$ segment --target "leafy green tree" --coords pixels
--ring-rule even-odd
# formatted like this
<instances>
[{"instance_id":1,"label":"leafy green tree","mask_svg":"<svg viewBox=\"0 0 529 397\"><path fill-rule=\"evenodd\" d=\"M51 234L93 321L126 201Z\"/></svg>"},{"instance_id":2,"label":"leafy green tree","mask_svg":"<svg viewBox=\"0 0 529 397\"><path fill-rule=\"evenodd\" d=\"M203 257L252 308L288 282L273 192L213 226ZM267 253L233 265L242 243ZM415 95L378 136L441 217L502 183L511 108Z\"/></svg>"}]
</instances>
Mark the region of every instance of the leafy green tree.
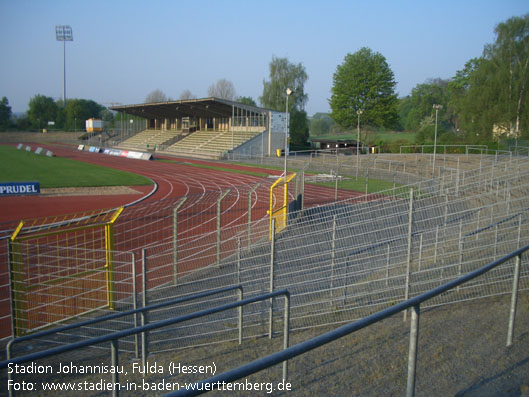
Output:
<instances>
[{"instance_id":1,"label":"leafy green tree","mask_svg":"<svg viewBox=\"0 0 529 397\"><path fill-rule=\"evenodd\" d=\"M332 111L331 115L334 120L344 128L351 128L357 125L357 110L363 111L361 118L364 124L380 127L392 128L396 126L398 121L397 108L398 99L395 90L396 83L394 79L394 75L384 56L365 47L355 53L346 55L343 63L338 65L333 77L333 85L329 102Z\"/></svg>"},{"instance_id":2,"label":"leafy green tree","mask_svg":"<svg viewBox=\"0 0 529 397\"><path fill-rule=\"evenodd\" d=\"M51 98L38 94L33 97L29 100L27 115L32 127L40 129L47 125L48 121L56 121L59 109L57 103Z\"/></svg>"},{"instance_id":3,"label":"leafy green tree","mask_svg":"<svg viewBox=\"0 0 529 397\"><path fill-rule=\"evenodd\" d=\"M510 129L514 130L514 135L519 136L522 128L522 114L527 113L529 82L529 13L522 17L513 17L498 25L495 30L496 40L493 44L485 46L484 57L491 62L492 68L495 72L495 78L499 95L497 104L505 115L506 120L497 120L508 123ZM526 130L528 125L524 125Z\"/></svg>"},{"instance_id":4,"label":"leafy green tree","mask_svg":"<svg viewBox=\"0 0 529 397\"><path fill-rule=\"evenodd\" d=\"M465 97L468 93L471 82L471 74L475 71L479 64L480 60L477 58L473 58L466 62L466 63L462 70L456 72L456 75L449 82L447 86L448 94L447 112L452 115L452 121L455 131L459 133L462 115L465 111Z\"/></svg>"},{"instance_id":5,"label":"leafy green tree","mask_svg":"<svg viewBox=\"0 0 529 397\"><path fill-rule=\"evenodd\" d=\"M440 79L430 79L426 83L417 85L412 91L409 101L409 110L406 119L405 129L416 130L420 128L424 119L433 116L433 104L440 104L446 110L448 101L447 90L448 81ZM446 112L439 114L440 117L439 122L445 124L449 124L445 118Z\"/></svg>"},{"instance_id":6,"label":"leafy green tree","mask_svg":"<svg viewBox=\"0 0 529 397\"><path fill-rule=\"evenodd\" d=\"M104 112L106 108L98 104L94 100L78 99L71 99L66 101L66 106L64 110L65 114L65 121L64 128L67 130L83 130L85 127L85 121L90 118L101 118L105 116Z\"/></svg>"},{"instance_id":7,"label":"leafy green tree","mask_svg":"<svg viewBox=\"0 0 529 397\"><path fill-rule=\"evenodd\" d=\"M282 112L286 111L286 92L287 88L291 89L293 93L289 96L288 103L288 107L290 114L290 131L291 141L299 145L305 145L308 138L308 122L306 113L304 107L308 99L308 95L304 92L304 85L308 77L304 67L301 63L297 64L290 63L287 58L279 58L273 57L269 65L270 73L269 72L270 81L263 81L263 93L259 100L262 106L274 110Z\"/></svg>"},{"instance_id":8,"label":"leafy green tree","mask_svg":"<svg viewBox=\"0 0 529 397\"><path fill-rule=\"evenodd\" d=\"M237 101L244 104L252 106L257 106L256 102L251 97L247 97L243 96L238 98Z\"/></svg>"},{"instance_id":9,"label":"leafy green tree","mask_svg":"<svg viewBox=\"0 0 529 397\"><path fill-rule=\"evenodd\" d=\"M9 102L7 98L4 96L0 101L0 131L4 131L8 129L11 123L11 107L9 106Z\"/></svg>"},{"instance_id":10,"label":"leafy green tree","mask_svg":"<svg viewBox=\"0 0 529 397\"><path fill-rule=\"evenodd\" d=\"M338 130L339 128L329 114L325 113L315 113L310 121L310 135L313 136L325 135Z\"/></svg>"},{"instance_id":11,"label":"leafy green tree","mask_svg":"<svg viewBox=\"0 0 529 397\"><path fill-rule=\"evenodd\" d=\"M297 64L290 63L287 58L279 58L273 57L269 65L270 74L269 72L270 81L263 81L263 93L259 100L262 106L277 111L284 112L286 107L286 91L289 87L293 92L289 97L289 112L294 109L303 110L309 96L304 92L304 85L308 78L307 74L304 67L301 63Z\"/></svg>"},{"instance_id":12,"label":"leafy green tree","mask_svg":"<svg viewBox=\"0 0 529 397\"><path fill-rule=\"evenodd\" d=\"M309 125L307 115L304 110L300 110L294 109L290 114L290 121L291 127L290 131L291 139L291 144L295 146L301 147L306 146L309 138Z\"/></svg>"},{"instance_id":13,"label":"leafy green tree","mask_svg":"<svg viewBox=\"0 0 529 397\"><path fill-rule=\"evenodd\" d=\"M412 130L411 124L410 115L412 108L411 100L411 96L409 95L399 99L397 107L397 111L399 120L397 128L400 130Z\"/></svg>"},{"instance_id":14,"label":"leafy green tree","mask_svg":"<svg viewBox=\"0 0 529 397\"><path fill-rule=\"evenodd\" d=\"M459 121L469 141L486 141L491 139L493 127L500 126L514 134L516 137L527 136L529 132L529 14L519 17L514 17L497 25L495 29L496 38L494 43L486 45L482 57L476 60L470 60L462 71L458 72L451 87L453 91L458 92L457 100L453 102L458 111Z\"/></svg>"}]
</instances>

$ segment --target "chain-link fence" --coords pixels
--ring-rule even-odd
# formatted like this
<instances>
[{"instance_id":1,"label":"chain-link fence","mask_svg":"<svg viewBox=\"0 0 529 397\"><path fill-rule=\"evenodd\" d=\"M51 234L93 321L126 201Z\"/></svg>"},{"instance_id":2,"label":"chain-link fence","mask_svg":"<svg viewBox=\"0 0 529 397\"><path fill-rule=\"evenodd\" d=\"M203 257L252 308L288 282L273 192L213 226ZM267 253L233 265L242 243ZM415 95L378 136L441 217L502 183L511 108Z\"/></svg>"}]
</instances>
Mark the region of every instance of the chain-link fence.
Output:
<instances>
[{"instance_id":1,"label":"chain-link fence","mask_svg":"<svg viewBox=\"0 0 529 397\"><path fill-rule=\"evenodd\" d=\"M269 195L272 180L230 191L214 192L134 206L126 210L115 224L115 250L129 252L135 259L137 304L147 304L216 288L242 284L245 297L286 287L291 293L291 329L299 329L346 322L363 317L432 288L508 253L529 241L529 163L527 159L510 156L453 155L438 156L436 168L431 172L432 159L418 155L404 162L395 157L324 155L289 159L290 168L305 171L303 206L284 230L270 238L269 222L266 213L269 202L258 198ZM235 313L191 321L171 331L152 332L149 336L151 351L157 352L236 339L237 320ZM435 299L431 304L436 305L500 294L510 291L512 268L503 266L471 284ZM255 303L244 310L245 338L265 335L271 315L279 332L283 309L273 301ZM215 297L157 311L151 314L153 321L228 302L231 297ZM343 184L361 179L368 186L363 193L344 191ZM529 269L524 260L519 288L529 289ZM334 187L319 185L314 177L319 174L327 175ZM375 180L390 182L386 189L370 189Z\"/></svg>"}]
</instances>

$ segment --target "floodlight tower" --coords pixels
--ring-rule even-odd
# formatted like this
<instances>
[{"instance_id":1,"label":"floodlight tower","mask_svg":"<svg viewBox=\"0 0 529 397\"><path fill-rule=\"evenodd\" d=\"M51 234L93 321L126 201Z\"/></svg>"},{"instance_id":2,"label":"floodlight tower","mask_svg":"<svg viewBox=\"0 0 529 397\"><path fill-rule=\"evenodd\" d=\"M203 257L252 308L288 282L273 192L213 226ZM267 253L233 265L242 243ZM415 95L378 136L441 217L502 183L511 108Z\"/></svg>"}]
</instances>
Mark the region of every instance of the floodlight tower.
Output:
<instances>
[{"instance_id":1,"label":"floodlight tower","mask_svg":"<svg viewBox=\"0 0 529 397\"><path fill-rule=\"evenodd\" d=\"M66 94L65 71L65 41L73 41L73 37L72 28L67 25L56 25L56 41L63 41L63 96L62 94L63 102L63 108L66 104Z\"/></svg>"}]
</instances>

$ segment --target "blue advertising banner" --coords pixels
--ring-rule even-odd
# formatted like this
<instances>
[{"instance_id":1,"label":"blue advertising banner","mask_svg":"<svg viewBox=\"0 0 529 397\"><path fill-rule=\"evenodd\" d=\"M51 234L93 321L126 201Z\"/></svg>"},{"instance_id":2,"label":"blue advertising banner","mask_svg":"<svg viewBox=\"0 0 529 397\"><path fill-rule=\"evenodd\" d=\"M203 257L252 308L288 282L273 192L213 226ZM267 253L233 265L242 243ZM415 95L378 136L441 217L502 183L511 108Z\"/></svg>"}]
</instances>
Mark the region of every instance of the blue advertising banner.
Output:
<instances>
[{"instance_id":1,"label":"blue advertising banner","mask_svg":"<svg viewBox=\"0 0 529 397\"><path fill-rule=\"evenodd\" d=\"M30 194L32 195L36 194L40 194L40 186L39 182L9 182L7 183L0 183L0 196L13 195L26 195Z\"/></svg>"}]
</instances>

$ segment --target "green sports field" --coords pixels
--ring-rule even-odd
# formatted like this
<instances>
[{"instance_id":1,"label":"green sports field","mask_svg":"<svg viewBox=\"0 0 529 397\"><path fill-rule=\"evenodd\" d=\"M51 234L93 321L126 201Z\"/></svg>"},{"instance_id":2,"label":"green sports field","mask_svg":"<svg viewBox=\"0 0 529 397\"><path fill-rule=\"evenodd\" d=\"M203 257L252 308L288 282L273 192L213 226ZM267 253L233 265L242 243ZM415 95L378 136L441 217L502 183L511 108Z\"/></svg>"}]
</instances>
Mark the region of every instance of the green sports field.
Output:
<instances>
[{"instance_id":1,"label":"green sports field","mask_svg":"<svg viewBox=\"0 0 529 397\"><path fill-rule=\"evenodd\" d=\"M135 186L152 184L151 180L140 175L59 157L50 157L20 150L10 146L0 146L0 182L24 182L35 181L40 183L41 188L84 187L107 186Z\"/></svg>"}]
</instances>

